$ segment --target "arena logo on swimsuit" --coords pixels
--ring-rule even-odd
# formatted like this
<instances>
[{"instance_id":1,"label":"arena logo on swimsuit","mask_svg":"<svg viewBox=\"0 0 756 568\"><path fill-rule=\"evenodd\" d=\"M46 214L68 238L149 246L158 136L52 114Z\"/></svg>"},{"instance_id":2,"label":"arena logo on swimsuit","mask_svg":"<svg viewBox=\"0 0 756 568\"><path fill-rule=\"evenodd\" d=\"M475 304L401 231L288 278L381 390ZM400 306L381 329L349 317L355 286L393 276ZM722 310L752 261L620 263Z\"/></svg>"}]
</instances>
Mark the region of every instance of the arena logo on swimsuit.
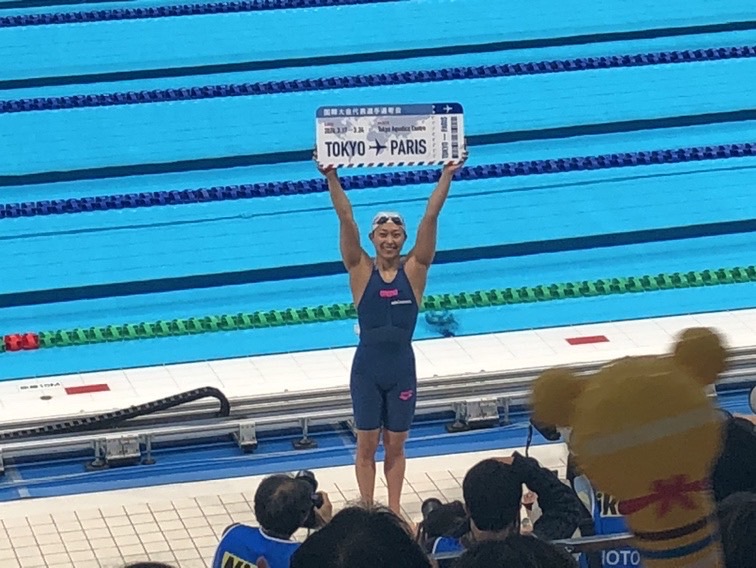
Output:
<instances>
[{"instance_id":1,"label":"arena logo on swimsuit","mask_svg":"<svg viewBox=\"0 0 756 568\"><path fill-rule=\"evenodd\" d=\"M379 295L382 298L390 298L395 297L399 295L399 293L398 289L389 289L387 290L380 290Z\"/></svg>"}]
</instances>

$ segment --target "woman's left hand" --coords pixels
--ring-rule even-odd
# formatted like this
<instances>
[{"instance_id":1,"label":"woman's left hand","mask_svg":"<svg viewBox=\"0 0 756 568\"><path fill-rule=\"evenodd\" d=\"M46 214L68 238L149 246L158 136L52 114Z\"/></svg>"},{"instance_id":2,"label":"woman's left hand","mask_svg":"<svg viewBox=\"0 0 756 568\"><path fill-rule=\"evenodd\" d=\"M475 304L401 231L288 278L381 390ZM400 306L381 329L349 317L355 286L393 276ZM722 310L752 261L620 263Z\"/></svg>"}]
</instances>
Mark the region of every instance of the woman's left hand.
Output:
<instances>
[{"instance_id":1,"label":"woman's left hand","mask_svg":"<svg viewBox=\"0 0 756 568\"><path fill-rule=\"evenodd\" d=\"M456 163L446 164L443 169L443 172L449 174L453 174L463 167L469 155L467 147L466 141L465 139L465 143L460 161Z\"/></svg>"}]
</instances>

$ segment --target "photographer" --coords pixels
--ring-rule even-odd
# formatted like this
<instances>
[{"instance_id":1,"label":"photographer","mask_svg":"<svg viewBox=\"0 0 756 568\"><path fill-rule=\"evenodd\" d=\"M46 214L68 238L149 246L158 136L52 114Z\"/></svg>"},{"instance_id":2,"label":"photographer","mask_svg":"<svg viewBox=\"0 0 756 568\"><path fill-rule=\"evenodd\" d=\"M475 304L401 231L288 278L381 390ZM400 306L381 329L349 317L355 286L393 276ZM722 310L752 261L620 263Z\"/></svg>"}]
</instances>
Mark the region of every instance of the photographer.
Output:
<instances>
[{"instance_id":1,"label":"photographer","mask_svg":"<svg viewBox=\"0 0 756 568\"><path fill-rule=\"evenodd\" d=\"M255 493L254 502L254 512L260 527L254 527L242 524L233 524L226 529L217 548L212 568L224 568L248 565L256 566L263 558L269 568L288 568L293 554L301 544L291 539L292 535L300 528L317 529L329 522L332 515L332 506L326 493L317 491L317 481L310 471L302 471L295 476L285 475L272 475L263 480Z\"/></svg>"},{"instance_id":2,"label":"photographer","mask_svg":"<svg viewBox=\"0 0 756 568\"><path fill-rule=\"evenodd\" d=\"M504 539L511 534L520 533L520 515L524 484L537 495L542 514L532 527L534 536L547 540L570 538L576 530L580 519L581 506L578 498L572 489L561 481L551 470L544 468L534 459L515 453L512 457L484 460L469 470L463 482L464 510L466 515L451 522L447 520L445 528L440 527L434 522L437 515L448 516L445 509L460 508L456 504L442 505L434 510L429 511L421 527L421 539L431 554L460 551L478 542ZM435 525L436 530L427 530Z\"/></svg>"}]
</instances>

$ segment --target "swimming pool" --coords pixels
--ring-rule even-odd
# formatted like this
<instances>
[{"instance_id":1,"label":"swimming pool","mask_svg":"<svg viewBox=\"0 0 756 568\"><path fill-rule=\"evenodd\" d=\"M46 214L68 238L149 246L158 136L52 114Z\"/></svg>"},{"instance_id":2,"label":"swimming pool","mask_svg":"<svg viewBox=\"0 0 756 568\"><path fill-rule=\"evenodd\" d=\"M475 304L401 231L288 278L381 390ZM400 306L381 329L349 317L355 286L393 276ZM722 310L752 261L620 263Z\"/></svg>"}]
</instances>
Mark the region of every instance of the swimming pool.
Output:
<instances>
[{"instance_id":1,"label":"swimming pool","mask_svg":"<svg viewBox=\"0 0 756 568\"><path fill-rule=\"evenodd\" d=\"M470 168L527 161L752 143L756 138L755 57L705 57L580 70L427 81L380 79L390 73L494 65L756 45L750 4L737 1L715 10L706 2L686 3L684 19L674 5L616 3L626 17L608 20L567 3L544 11L542 3L529 3L517 18L484 17L492 2L448 3L428 0L341 7L0 28L0 47L11 56L0 80L0 99L6 102L45 98L64 105L68 96L287 81L276 94L120 102L54 110L25 109L0 113L0 204L13 204L249 184L312 180L318 176L307 156L313 144L312 114L320 104L457 99L465 105L471 148ZM47 215L0 218L3 271L0 299L0 334L61 330L344 303L349 301L345 278L338 267L337 226L325 192ZM717 157L716 152L707 159L524 175L486 176L456 181L441 221L439 264L432 271L428 294L454 293L753 265L756 156ZM338 321L1 354L0 380L349 345L356 343L352 321ZM743 283L455 311L461 335L753 307L756 284ZM432 184L422 183L349 190L362 228L377 208L400 208L412 227L419 219ZM317 27L349 20L353 26L326 44ZM376 86L349 87L344 76L378 76ZM334 78L327 88L303 89L302 79ZM405 34L394 23L411 17L425 24ZM420 324L417 338L434 337L435 331ZM358 29L385 21L369 38ZM14 14L41 13L41 8L11 10ZM196 283L211 277L213 286L199 288ZM62 48L50 57L52 43Z\"/></svg>"}]
</instances>

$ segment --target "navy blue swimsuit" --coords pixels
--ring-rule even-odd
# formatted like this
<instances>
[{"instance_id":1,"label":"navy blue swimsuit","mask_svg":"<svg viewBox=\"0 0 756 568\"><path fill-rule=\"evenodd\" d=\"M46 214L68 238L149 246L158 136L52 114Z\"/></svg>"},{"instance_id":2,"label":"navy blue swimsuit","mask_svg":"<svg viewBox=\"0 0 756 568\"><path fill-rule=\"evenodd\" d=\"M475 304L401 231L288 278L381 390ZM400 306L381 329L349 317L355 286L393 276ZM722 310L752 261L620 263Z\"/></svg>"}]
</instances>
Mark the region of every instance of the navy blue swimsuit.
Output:
<instances>
[{"instance_id":1,"label":"navy blue swimsuit","mask_svg":"<svg viewBox=\"0 0 756 568\"><path fill-rule=\"evenodd\" d=\"M357 309L360 333L360 339L353 361L350 384L356 428L360 430L374 430L382 427L393 432L405 432L409 430L415 412L417 379L414 354L411 343L419 311L411 285L403 267L400 267L393 282L385 283L378 270L374 268Z\"/></svg>"}]
</instances>

